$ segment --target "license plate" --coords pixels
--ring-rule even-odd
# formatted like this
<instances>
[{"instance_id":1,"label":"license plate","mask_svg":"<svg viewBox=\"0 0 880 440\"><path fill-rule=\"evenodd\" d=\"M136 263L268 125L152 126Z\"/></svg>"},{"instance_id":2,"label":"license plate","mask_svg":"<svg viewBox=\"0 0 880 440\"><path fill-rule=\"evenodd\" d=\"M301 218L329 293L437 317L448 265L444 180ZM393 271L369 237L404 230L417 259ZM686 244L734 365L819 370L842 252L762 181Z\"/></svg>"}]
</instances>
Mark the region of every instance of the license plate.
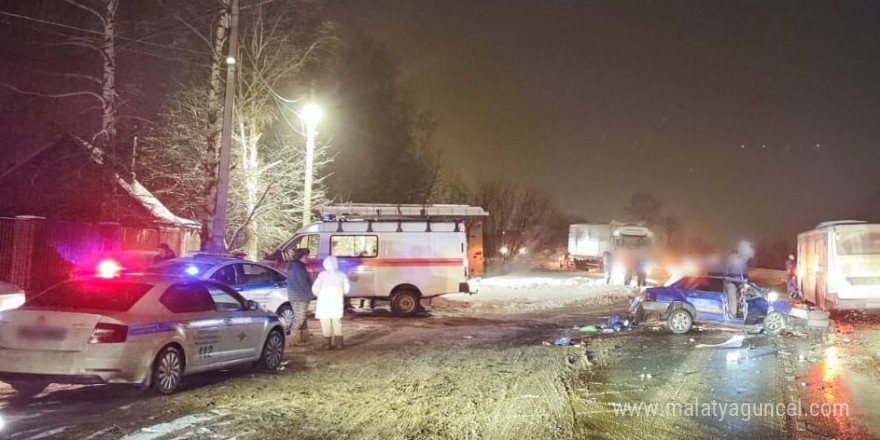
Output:
<instances>
[{"instance_id":1,"label":"license plate","mask_svg":"<svg viewBox=\"0 0 880 440\"><path fill-rule=\"evenodd\" d=\"M20 327L18 331L18 337L25 340L45 340L60 341L65 339L67 330L63 328L43 327Z\"/></svg>"}]
</instances>

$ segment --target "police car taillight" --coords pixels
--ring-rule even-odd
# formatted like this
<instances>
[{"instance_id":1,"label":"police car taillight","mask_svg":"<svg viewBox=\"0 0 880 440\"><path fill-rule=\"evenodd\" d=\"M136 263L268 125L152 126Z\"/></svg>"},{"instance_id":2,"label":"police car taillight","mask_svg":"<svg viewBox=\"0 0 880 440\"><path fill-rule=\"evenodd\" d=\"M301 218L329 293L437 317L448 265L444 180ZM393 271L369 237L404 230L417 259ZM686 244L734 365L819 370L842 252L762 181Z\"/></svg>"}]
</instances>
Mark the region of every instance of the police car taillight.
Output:
<instances>
[{"instance_id":1,"label":"police car taillight","mask_svg":"<svg viewBox=\"0 0 880 440\"><path fill-rule=\"evenodd\" d=\"M125 342L127 338L128 328L127 326L123 325L104 323L98 323L95 327L89 339L89 344L112 343L118 343Z\"/></svg>"},{"instance_id":2,"label":"police car taillight","mask_svg":"<svg viewBox=\"0 0 880 440\"><path fill-rule=\"evenodd\" d=\"M122 268L116 261L108 259L100 262L97 267L96 276L103 278L112 278L117 277L121 274Z\"/></svg>"}]
</instances>

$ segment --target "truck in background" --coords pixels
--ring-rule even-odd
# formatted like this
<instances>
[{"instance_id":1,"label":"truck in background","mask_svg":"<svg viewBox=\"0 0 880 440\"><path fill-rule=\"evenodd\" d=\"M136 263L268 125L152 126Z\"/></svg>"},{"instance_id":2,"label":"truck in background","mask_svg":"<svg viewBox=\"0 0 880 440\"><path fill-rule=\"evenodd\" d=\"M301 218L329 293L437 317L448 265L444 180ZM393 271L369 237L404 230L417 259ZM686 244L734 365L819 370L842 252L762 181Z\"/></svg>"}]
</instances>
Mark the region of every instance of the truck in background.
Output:
<instances>
[{"instance_id":1,"label":"truck in background","mask_svg":"<svg viewBox=\"0 0 880 440\"><path fill-rule=\"evenodd\" d=\"M654 233L642 222L626 222L611 221L610 223L588 224L572 224L569 228L568 255L567 259L569 264L580 270L587 270L591 267L597 267L601 265L602 255L607 251L614 253L624 250L646 252L650 250L654 241Z\"/></svg>"},{"instance_id":2,"label":"truck in background","mask_svg":"<svg viewBox=\"0 0 880 440\"><path fill-rule=\"evenodd\" d=\"M835 221L821 223L812 230L798 234L798 249L797 270L798 286L805 300L824 310L851 310L880 309L880 224L872 224L856 221Z\"/></svg>"}]
</instances>

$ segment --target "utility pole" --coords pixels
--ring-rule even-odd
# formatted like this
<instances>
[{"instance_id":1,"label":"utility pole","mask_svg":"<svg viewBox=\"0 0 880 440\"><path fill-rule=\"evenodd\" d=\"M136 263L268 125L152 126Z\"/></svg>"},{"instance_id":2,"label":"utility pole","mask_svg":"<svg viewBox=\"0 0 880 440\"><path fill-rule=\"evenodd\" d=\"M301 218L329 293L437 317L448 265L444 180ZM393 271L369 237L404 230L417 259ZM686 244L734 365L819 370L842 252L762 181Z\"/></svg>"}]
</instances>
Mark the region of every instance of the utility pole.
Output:
<instances>
[{"instance_id":1,"label":"utility pole","mask_svg":"<svg viewBox=\"0 0 880 440\"><path fill-rule=\"evenodd\" d=\"M239 0L231 0L231 15L228 56L226 60L227 68L224 110L219 161L216 203L212 223L212 235L208 251L216 253L225 253L225 233L226 225L225 221L227 206L231 144L233 109L234 102L235 70L237 60Z\"/></svg>"}]
</instances>

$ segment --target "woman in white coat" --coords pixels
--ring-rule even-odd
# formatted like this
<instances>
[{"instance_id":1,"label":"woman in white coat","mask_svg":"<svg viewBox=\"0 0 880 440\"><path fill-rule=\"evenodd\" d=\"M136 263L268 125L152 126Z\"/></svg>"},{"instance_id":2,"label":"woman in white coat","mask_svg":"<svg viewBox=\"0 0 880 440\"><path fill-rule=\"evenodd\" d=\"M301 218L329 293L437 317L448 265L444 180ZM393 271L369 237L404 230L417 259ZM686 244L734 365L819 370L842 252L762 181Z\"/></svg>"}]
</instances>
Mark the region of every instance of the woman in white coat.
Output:
<instances>
[{"instance_id":1,"label":"woman in white coat","mask_svg":"<svg viewBox=\"0 0 880 440\"><path fill-rule=\"evenodd\" d=\"M341 321L344 311L344 297L350 290L350 282L348 278L343 272L339 271L336 256L327 256L323 262L324 271L318 275L312 286L312 290L317 298L315 317L320 320L324 339L323 345L324 349L339 348L343 347L343 339Z\"/></svg>"}]
</instances>

